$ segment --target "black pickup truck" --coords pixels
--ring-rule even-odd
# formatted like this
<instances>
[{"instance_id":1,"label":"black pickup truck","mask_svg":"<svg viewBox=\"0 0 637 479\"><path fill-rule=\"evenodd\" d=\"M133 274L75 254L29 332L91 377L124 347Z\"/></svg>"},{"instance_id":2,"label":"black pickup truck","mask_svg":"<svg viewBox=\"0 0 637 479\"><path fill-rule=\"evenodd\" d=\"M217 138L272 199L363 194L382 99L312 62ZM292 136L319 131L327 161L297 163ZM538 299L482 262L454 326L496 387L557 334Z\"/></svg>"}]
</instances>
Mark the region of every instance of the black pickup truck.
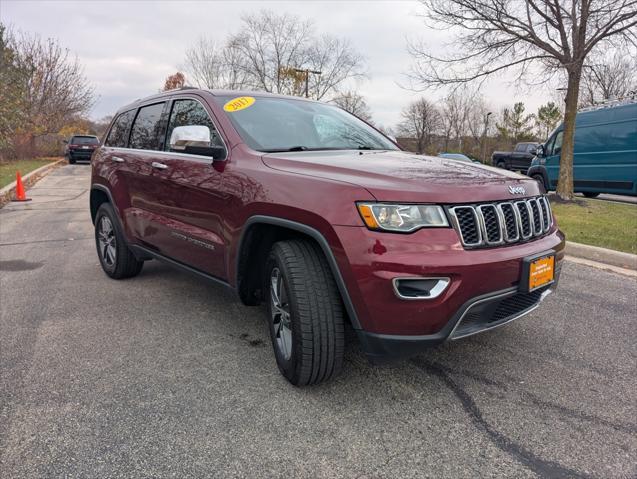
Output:
<instances>
[{"instance_id":1,"label":"black pickup truck","mask_svg":"<svg viewBox=\"0 0 637 479\"><path fill-rule=\"evenodd\" d=\"M495 151L492 155L492 165L508 170L526 172L530 166L532 159L535 157L537 148L540 143L528 142L518 143L512 152Z\"/></svg>"}]
</instances>

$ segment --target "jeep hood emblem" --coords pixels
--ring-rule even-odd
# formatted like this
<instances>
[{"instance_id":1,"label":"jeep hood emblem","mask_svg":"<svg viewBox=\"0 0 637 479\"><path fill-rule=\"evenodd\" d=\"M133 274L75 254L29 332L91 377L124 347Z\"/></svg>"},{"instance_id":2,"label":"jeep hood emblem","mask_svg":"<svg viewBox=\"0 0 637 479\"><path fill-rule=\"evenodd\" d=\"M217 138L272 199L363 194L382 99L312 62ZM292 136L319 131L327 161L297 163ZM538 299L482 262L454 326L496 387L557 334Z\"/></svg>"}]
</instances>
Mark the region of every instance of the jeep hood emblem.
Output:
<instances>
[{"instance_id":1,"label":"jeep hood emblem","mask_svg":"<svg viewBox=\"0 0 637 479\"><path fill-rule=\"evenodd\" d=\"M515 195L524 195L526 192L524 187L520 186L510 186L508 187L510 194Z\"/></svg>"}]
</instances>

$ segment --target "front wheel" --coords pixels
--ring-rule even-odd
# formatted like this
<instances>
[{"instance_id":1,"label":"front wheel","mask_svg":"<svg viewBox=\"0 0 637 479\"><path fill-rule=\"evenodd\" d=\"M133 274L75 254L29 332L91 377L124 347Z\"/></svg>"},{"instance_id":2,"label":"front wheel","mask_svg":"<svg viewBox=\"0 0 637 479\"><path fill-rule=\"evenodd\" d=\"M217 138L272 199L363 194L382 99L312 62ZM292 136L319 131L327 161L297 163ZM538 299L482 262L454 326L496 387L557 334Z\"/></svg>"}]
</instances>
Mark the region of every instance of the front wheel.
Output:
<instances>
[{"instance_id":1,"label":"front wheel","mask_svg":"<svg viewBox=\"0 0 637 479\"><path fill-rule=\"evenodd\" d=\"M269 255L265 269L264 290L267 294L269 328L277 364L282 374L295 386L311 385L326 381L337 375L342 368L344 345L343 307L337 287L324 255L316 243L305 240L291 240L275 243Z\"/></svg>"},{"instance_id":2,"label":"front wheel","mask_svg":"<svg viewBox=\"0 0 637 479\"><path fill-rule=\"evenodd\" d=\"M546 192L547 191L543 176L540 174L536 174L532 176L533 179L537 181L541 188L543 192Z\"/></svg>"},{"instance_id":3,"label":"front wheel","mask_svg":"<svg viewBox=\"0 0 637 479\"><path fill-rule=\"evenodd\" d=\"M601 194L598 192L583 192L583 195L588 198L595 198L599 196Z\"/></svg>"},{"instance_id":4,"label":"front wheel","mask_svg":"<svg viewBox=\"0 0 637 479\"><path fill-rule=\"evenodd\" d=\"M95 220L95 236L97 253L102 268L107 275L114 279L122 279L136 276L142 270L143 262L138 260L129 248L121 231L113 207L108 203L104 203L98 209Z\"/></svg>"}]
</instances>

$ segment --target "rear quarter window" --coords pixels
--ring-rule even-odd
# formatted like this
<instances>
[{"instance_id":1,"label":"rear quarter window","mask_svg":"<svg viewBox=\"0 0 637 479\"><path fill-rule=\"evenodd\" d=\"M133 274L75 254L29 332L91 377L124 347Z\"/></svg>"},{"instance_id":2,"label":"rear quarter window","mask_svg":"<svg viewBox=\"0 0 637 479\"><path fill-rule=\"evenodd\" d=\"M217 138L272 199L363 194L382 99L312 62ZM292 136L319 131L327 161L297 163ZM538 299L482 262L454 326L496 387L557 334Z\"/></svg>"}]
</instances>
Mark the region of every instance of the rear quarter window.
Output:
<instances>
[{"instance_id":1,"label":"rear quarter window","mask_svg":"<svg viewBox=\"0 0 637 479\"><path fill-rule=\"evenodd\" d=\"M161 141L163 128L162 115L165 106L165 102L147 106L140 108L132 128L130 140L130 148L136 149L153 150L159 150Z\"/></svg>"},{"instance_id":2,"label":"rear quarter window","mask_svg":"<svg viewBox=\"0 0 637 479\"><path fill-rule=\"evenodd\" d=\"M105 142L105 146L112 147L119 147L123 148L127 146L129 131L134 116L135 110L130 110L119 115L113 124Z\"/></svg>"}]
</instances>

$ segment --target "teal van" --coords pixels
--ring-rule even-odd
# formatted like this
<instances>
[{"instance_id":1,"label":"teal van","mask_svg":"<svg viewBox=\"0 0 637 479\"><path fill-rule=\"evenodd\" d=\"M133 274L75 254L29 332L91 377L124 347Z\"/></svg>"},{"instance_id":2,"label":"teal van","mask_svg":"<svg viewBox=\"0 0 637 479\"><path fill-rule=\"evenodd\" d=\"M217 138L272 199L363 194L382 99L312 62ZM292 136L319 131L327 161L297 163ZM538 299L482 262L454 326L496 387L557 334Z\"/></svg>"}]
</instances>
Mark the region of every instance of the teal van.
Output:
<instances>
[{"instance_id":1,"label":"teal van","mask_svg":"<svg viewBox=\"0 0 637 479\"><path fill-rule=\"evenodd\" d=\"M613 101L602 105L581 110L577 113L574 152L574 190L588 197L595 197L601 193L609 193L625 195L637 195L637 100ZM537 156L532 162L527 174L543 184L546 190L554 190L557 184L563 135L563 123L551 133L545 144L538 148Z\"/></svg>"}]
</instances>

